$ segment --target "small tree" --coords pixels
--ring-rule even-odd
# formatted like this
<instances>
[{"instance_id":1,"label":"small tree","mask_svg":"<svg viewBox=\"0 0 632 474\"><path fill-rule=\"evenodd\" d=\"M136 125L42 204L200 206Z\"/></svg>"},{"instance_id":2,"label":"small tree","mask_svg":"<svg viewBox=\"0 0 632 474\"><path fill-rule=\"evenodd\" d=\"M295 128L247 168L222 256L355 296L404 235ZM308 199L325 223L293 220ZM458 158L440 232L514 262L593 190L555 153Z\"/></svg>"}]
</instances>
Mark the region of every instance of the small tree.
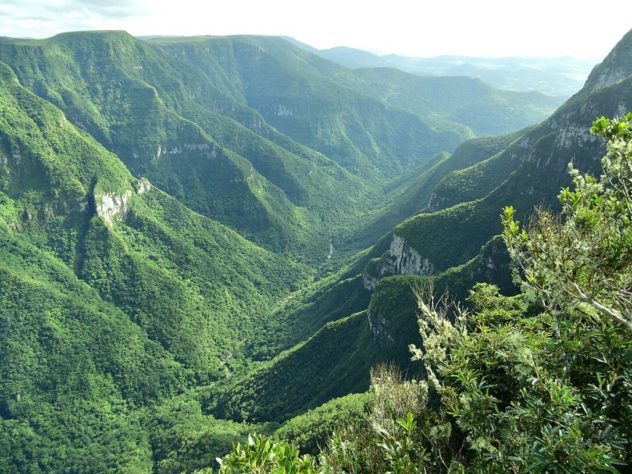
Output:
<instances>
[{"instance_id":1,"label":"small tree","mask_svg":"<svg viewBox=\"0 0 632 474\"><path fill-rule=\"evenodd\" d=\"M249 473L260 474L311 474L316 472L314 463L309 455L300 455L298 448L286 442L272 439L262 435L249 435L247 444L236 443L231 452L221 459L217 459L220 466L219 472L227 474Z\"/></svg>"},{"instance_id":2,"label":"small tree","mask_svg":"<svg viewBox=\"0 0 632 474\"><path fill-rule=\"evenodd\" d=\"M432 299L432 292L418 292L419 328L424 348L410 347L414 359L423 360L428 378L422 381L406 381L390 370L374 371L372 381L373 405L365 420L343 427L331 440L315 470L326 474L376 472L399 474L425 473L504 472L574 473L579 472L617 472L616 465L632 465L632 200L632 113L620 119L597 119L591 130L606 139L607 149L601 178L586 177L571 167L573 189L563 189L559 195L562 211L560 217L539 209L526 230L515 221L513 207L503 211L504 240L517 266L523 292L515 297L503 297L493 285L477 284L469 294L472 311ZM311 472L315 465L311 458L301 458L294 448L272 444L266 438L255 438L246 446L237 445L222 461L221 472Z\"/></svg>"},{"instance_id":3,"label":"small tree","mask_svg":"<svg viewBox=\"0 0 632 474\"><path fill-rule=\"evenodd\" d=\"M451 437L452 441L464 440L462 448L457 445L442 453L448 460L457 447L464 456L459 462L471 472L616 472L615 465L630 462L632 435L632 307L632 113L622 118L611 120L600 118L593 123L592 131L606 138L607 154L602 160L603 174L599 179L583 175L571 166L573 189L564 188L558 196L563 210L559 217L543 209L538 210L526 230L515 221L513 207L503 211L504 239L518 269L516 276L522 287L522 294L511 299L499 295L497 289L488 285L477 285L470 294L473 313L457 312L456 318L447 319L443 309L427 303L428 298L419 298L420 328L424 348L412 348L413 357L424 361L432 388L441 400L438 410L449 413L453 430L462 434Z\"/></svg>"},{"instance_id":4,"label":"small tree","mask_svg":"<svg viewBox=\"0 0 632 474\"><path fill-rule=\"evenodd\" d=\"M510 254L523 273L525 290L535 292L545 306L556 314L576 310L588 313L597 312L632 331L632 113L622 118L611 120L601 117L594 122L591 131L607 140L607 155L602 159L603 173L599 179L582 174L570 165L574 189L564 188L558 197L562 206L561 218L539 209L528 230L522 229L514 219L514 208L508 207L503 211L504 238Z\"/></svg>"}]
</instances>

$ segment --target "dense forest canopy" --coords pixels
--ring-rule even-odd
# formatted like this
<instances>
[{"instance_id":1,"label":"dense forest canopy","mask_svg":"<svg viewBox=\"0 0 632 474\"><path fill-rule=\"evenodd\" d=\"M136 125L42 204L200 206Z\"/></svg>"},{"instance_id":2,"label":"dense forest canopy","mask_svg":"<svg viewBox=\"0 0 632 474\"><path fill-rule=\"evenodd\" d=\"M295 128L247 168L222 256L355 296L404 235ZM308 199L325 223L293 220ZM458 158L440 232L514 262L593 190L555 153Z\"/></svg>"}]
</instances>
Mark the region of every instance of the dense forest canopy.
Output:
<instances>
[{"instance_id":1,"label":"dense forest canopy","mask_svg":"<svg viewBox=\"0 0 632 474\"><path fill-rule=\"evenodd\" d=\"M339 427L319 456L301 455L296 447L260 436L249 437L246 445L237 444L221 462L220 472L381 472L404 473L455 472L613 472L632 461L632 324L632 113L619 119L598 118L591 130L607 140L607 155L602 159L603 173L598 179L571 168L573 187L560 191L561 216L540 209L526 229L514 220L514 209L508 206L503 213L504 240L516 265L516 275L523 290L514 297L502 297L494 285L477 284L469 294L470 311L443 298L435 300L432 290L417 289L418 315L423 347L411 346L412 358L424 364L426 376L420 380L404 380L393 367L373 372L368 412Z\"/></svg>"},{"instance_id":2,"label":"dense forest canopy","mask_svg":"<svg viewBox=\"0 0 632 474\"><path fill-rule=\"evenodd\" d=\"M508 91L470 77L426 77L388 67L349 68L293 41L267 36L134 37L123 31L66 32L44 40L0 37L0 471L10 473L66 473L321 472L623 472L631 466L631 267L632 111L632 31L591 72L583 88L567 100L531 91ZM503 63L497 63L500 82L518 84Z\"/></svg>"}]
</instances>

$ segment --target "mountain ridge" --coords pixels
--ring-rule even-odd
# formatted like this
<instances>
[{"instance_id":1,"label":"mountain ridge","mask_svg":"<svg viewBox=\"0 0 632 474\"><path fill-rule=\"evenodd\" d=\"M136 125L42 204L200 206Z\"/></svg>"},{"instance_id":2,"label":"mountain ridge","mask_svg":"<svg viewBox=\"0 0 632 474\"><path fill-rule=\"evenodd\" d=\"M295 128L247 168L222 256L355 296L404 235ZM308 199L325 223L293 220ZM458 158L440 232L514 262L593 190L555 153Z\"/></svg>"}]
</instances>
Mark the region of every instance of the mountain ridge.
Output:
<instances>
[{"instance_id":1,"label":"mountain ridge","mask_svg":"<svg viewBox=\"0 0 632 474\"><path fill-rule=\"evenodd\" d=\"M413 373L407 344L420 344L413 289L432 281L454 289L462 299L475 279L506 283L509 263L497 237L498 215L503 204L514 204L525 217L536 203L549 202L566 181L566 163L572 155L582 167L596 169L600 145L584 129L596 114L611 115L632 105L632 76L614 80L629 71L631 32L591 76L590 85L538 125L496 138L480 137L457 146L475 127L398 108L359 81L349 86L356 73L275 38L167 39L139 40L124 32L66 33L47 40L0 40L0 469L9 472L73 471L82 472L190 472L224 453L230 441L254 430L273 431L279 423L348 393L366 390L372 365L393 361Z\"/></svg>"},{"instance_id":2,"label":"mountain ridge","mask_svg":"<svg viewBox=\"0 0 632 474\"><path fill-rule=\"evenodd\" d=\"M379 55L359 49L343 46L320 50L293 39L289 39L297 46L348 67L352 69L365 68L392 67L421 76L464 76L477 77L504 90L536 91L555 96L570 96L579 90L596 60L564 56L555 58L521 57L498 57L494 58L451 55L444 55L432 57L411 57L394 54Z\"/></svg>"},{"instance_id":3,"label":"mountain ridge","mask_svg":"<svg viewBox=\"0 0 632 474\"><path fill-rule=\"evenodd\" d=\"M498 284L508 294L514 293L509 258L499 237L501 209L508 204L516 207L522 218L527 218L536 205L555 206L555 198L559 190L570 183L567 171L570 160L583 171L596 172L599 168L598 158L603 152L603 145L588 130L597 116L614 116L632 108L632 74L628 61L632 56L632 30L615 47L613 51L593 72L585 88L567 101L547 120L507 139L506 148L478 154L474 164L446 174L434 189L456 185L442 181L461 172L461 179L476 181L475 175L484 167L487 184L463 194L464 201L448 204L435 211L420 212L402 221L340 274L337 281L353 281L353 288L350 292L361 306L367 296L358 297L361 286L371 293L367 309L369 313L364 326L356 329L358 337L370 328L385 328L394 342L410 337L410 332L387 331L407 321L412 324L415 320L416 305L412 296L414 289L434 282L439 292L446 290L462 301L474 282L481 281ZM337 283L334 277L329 291L321 292L311 304L329 307ZM320 347L297 346L295 350L306 360L319 355ZM247 406L253 402L248 392L238 390L231 403ZM310 385L311 380L303 380L301 373L294 373L289 385ZM331 365L344 364L346 355L337 354ZM246 387L255 381L246 376L240 383ZM592 83L610 84L602 88L593 88ZM352 357L345 362L352 365L360 362ZM362 390L362 386L352 386L347 392ZM265 385L266 381L258 374L257 383ZM274 361L268 372L275 373ZM304 314L312 316L307 307ZM379 349L373 348L374 354L379 354ZM308 403L306 409L315 407Z\"/></svg>"}]
</instances>

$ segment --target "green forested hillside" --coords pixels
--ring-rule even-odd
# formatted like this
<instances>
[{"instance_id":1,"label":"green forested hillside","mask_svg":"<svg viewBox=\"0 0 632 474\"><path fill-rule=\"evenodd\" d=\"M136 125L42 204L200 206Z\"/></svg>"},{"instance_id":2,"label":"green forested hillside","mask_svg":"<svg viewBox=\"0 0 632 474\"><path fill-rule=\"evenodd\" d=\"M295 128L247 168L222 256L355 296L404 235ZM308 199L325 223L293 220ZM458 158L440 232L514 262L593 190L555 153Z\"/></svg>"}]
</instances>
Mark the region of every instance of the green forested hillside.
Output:
<instances>
[{"instance_id":1,"label":"green forested hillside","mask_svg":"<svg viewBox=\"0 0 632 474\"><path fill-rule=\"evenodd\" d=\"M210 68L209 62L221 61L222 68L240 89L243 102L257 111L269 124L293 139L323 153L353 173L374 180L394 177L403 170L419 165L423 160L444 149L452 149L466 136L457 129L452 131L449 127L437 127L418 116L394 108L342 85L330 78L332 71L345 70L334 64L293 47L283 40L276 38L246 37L172 39L152 41L179 57L185 57L202 69Z\"/></svg>"},{"instance_id":2,"label":"green forested hillside","mask_svg":"<svg viewBox=\"0 0 632 474\"><path fill-rule=\"evenodd\" d=\"M294 157L261 139L253 141L245 128L206 109L196 124L181 114L178 109L197 109L190 97L196 90L205 89L204 95L214 94L204 77L193 68L182 70L179 64L173 65L158 51L122 32L65 34L40 42L0 42L5 51L2 56L15 70L21 82L62 109L70 120L87 131L123 159L136 176L145 176L195 210L228 224L266 245L275 248L297 247L305 242L310 217L287 197L307 193L291 189L292 182L279 173L274 174L279 182L289 182L290 190L286 193L261 175L256 166L242 157L222 147L212 136L243 136L237 151L258 156L257 166L263 169L265 160L277 163L289 160L305 174L316 169L315 175L320 176L317 166ZM335 169L332 178L327 172L327 186L336 186ZM345 187L354 185L353 180L343 180ZM212 128L212 134L203 128Z\"/></svg>"},{"instance_id":3,"label":"green forested hillside","mask_svg":"<svg viewBox=\"0 0 632 474\"><path fill-rule=\"evenodd\" d=\"M310 338L276 357L229 388L226 394L221 394L213 410L216 415L240 420L257 421L285 420L324 403L329 399L368 389L370 368L380 363L394 363L413 374L415 369L410 365L408 344L419 344L414 315L415 304L411 286L412 280L404 276L382 281L375 291L367 311L359 313L327 323Z\"/></svg>"},{"instance_id":4,"label":"green forested hillside","mask_svg":"<svg viewBox=\"0 0 632 474\"><path fill-rule=\"evenodd\" d=\"M315 455L304 454L291 442L254 435L243 445L238 443L219 461L220 472L291 471L304 474L370 472L442 473L447 472L628 472L632 459L630 428L632 372L631 361L632 302L629 290L632 282L631 207L632 113L613 119L600 117L594 121L590 132L606 140L606 151L601 160L602 174L597 178L570 167L573 184L559 193L560 215L540 207L526 228L515 220L515 209L509 205L502 210L502 240L513 262L523 271L514 275L522 290L515 296L502 296L496 286L478 282L468 293L468 310L446 297L437 298L429 286L415 290L419 333L424 345L410 344L411 359L424 365L423 376L404 376L399 368L380 366L371 372L371 387L363 406L358 406L354 395L339 399L289 421L286 426L297 435L295 443L308 452L321 436L317 426L332 424L328 414L332 404L340 410L340 423ZM278 432L287 438L285 426Z\"/></svg>"},{"instance_id":5,"label":"green forested hillside","mask_svg":"<svg viewBox=\"0 0 632 474\"><path fill-rule=\"evenodd\" d=\"M528 131L523 130L511 134L494 137L488 137L469 140L463 143L450 155L443 156L435 164L416 176L412 182L406 186L404 191L383 208L379 214L349 239L362 240L367 246L371 244L397 224L420 211L436 210L441 199L450 199L454 202L459 202L466 199L459 199L465 189L460 180L456 180L452 177L470 176L470 169L477 169L490 161L493 156L507 148L506 147ZM478 178L486 178L493 182L502 176L496 169L481 176L481 172L472 176L472 188L480 186ZM453 188L448 188L445 183L455 182ZM446 197L440 194L442 189L446 189L445 193Z\"/></svg>"},{"instance_id":6,"label":"green forested hillside","mask_svg":"<svg viewBox=\"0 0 632 474\"><path fill-rule=\"evenodd\" d=\"M562 98L552 97L537 93L514 92L498 90L480 80L475 80L470 77L422 77L406 73L394 68L376 68L374 69L359 69L354 71L348 85L376 97L392 105L415 114L434 118L438 120L463 124L468 127L477 135L496 135L519 129L539 121L563 102Z\"/></svg>"},{"instance_id":7,"label":"green forested hillside","mask_svg":"<svg viewBox=\"0 0 632 474\"><path fill-rule=\"evenodd\" d=\"M274 432L290 437L301 426L312 425L301 442L310 449L325 436L315 425L335 427L331 413L338 406L351 420L365 409L363 394L326 404L331 399L367 390L374 365L391 362L419 375L424 369L410 363L408 344L421 345L415 315L415 289L431 280L463 297L475 280L495 281L511 292L507 277L508 258L498 240L500 208L511 202L526 216L538 202L553 203L556 189L566 182L566 164L572 157L581 169L595 169L600 144L584 131L595 115L614 115L631 106L630 34L590 77L586 88L543 123L517 132L513 130L543 118L554 103L540 96L503 93L472 79L421 80L390 71L352 71L295 47L278 37L214 37L137 39L124 32L69 32L44 40L0 39L0 472L189 472L208 466L248 432ZM464 140L495 131L507 135Z\"/></svg>"},{"instance_id":8,"label":"green forested hillside","mask_svg":"<svg viewBox=\"0 0 632 474\"><path fill-rule=\"evenodd\" d=\"M254 37L174 39L144 42L122 32L66 33L47 40L1 40L0 58L12 68L22 84L63 110L67 118L119 156L135 176L144 176L195 211L225 223L265 247L297 254L313 263L321 257L329 236L349 229L355 217L379 206L382 195L381 186L406 170L419 169L435 153L453 148L469 135L469 122L431 117L450 100L446 94L443 105L435 102L411 112L352 90L353 75L344 68L304 52L279 39ZM476 90L466 93L466 103L483 115L484 92ZM509 114L519 123L544 117L548 109L543 109L537 117L516 109Z\"/></svg>"},{"instance_id":9,"label":"green forested hillside","mask_svg":"<svg viewBox=\"0 0 632 474\"><path fill-rule=\"evenodd\" d=\"M595 115L613 115L632 106L631 71L626 59L631 53L631 35L627 35L604 61L592 74L584 89L568 101L549 119L514 142L505 150L492 158L446 176L436 188L431 202L442 209L434 213L421 213L398 225L393 232L404 239L416 253L431 260L436 273L465 262L477 254L481 245L500 230L496 211L512 201L520 212L528 215L536 204L553 204L556 190L568 183L567 164L572 161L587 171L594 171L598 164L594 157L599 155L601 143L587 131ZM440 203L443 194L456 205L449 207ZM459 241L457 228L467 228L467 236ZM593 83L606 85L596 89Z\"/></svg>"},{"instance_id":10,"label":"green forested hillside","mask_svg":"<svg viewBox=\"0 0 632 474\"><path fill-rule=\"evenodd\" d=\"M413 299L407 306L405 295L412 295L411 288L433 281L439 291L447 290L462 299L476 281L495 282L507 292L516 292L511 282L509 259L503 244L493 237L501 232L500 208L512 204L522 216L528 216L536 205L554 206L558 190L569 183L568 162L589 172L596 172L603 145L589 130L591 122L599 115L615 115L620 111L632 109L632 74L628 59L632 54L632 33L624 37L614 50L592 74L584 89L568 101L550 118L538 126L497 142L505 146L504 151L485 141L467 143L454 155L462 165L441 175L443 179L426 196L441 210L421 212L401 222L341 275L340 280L353 281L372 292L368 309L379 304L386 321L404 314L412 321L415 312ZM313 304L327 306L331 293L323 292ZM242 404L258 400L241 390L239 397ZM262 373L246 381L243 386L256 382L261 386ZM457 204L440 204L439 196L444 196ZM392 339L399 342L409 336L407 331ZM323 353L319 346L308 348L314 355ZM451 163L448 157L435 166L443 167ZM300 372L295 375L298 384L302 376ZM363 330L371 326L368 320ZM258 401L269 403L265 397ZM401 295L391 299L387 295ZM286 397L279 392L274 396Z\"/></svg>"},{"instance_id":11,"label":"green forested hillside","mask_svg":"<svg viewBox=\"0 0 632 474\"><path fill-rule=\"evenodd\" d=\"M1 325L2 370L1 415L2 470L23 472L50 471L67 466L94 472L106 466L147 471L151 465L146 430L140 428L137 409L203 382L221 378L242 367L247 359L248 338L257 333L279 298L300 286L311 270L252 244L227 227L195 213L145 180L134 179L121 161L86 134L76 129L57 108L23 88L5 65L0 86L2 204L0 217ZM81 433L88 438L75 446L72 440Z\"/></svg>"}]
</instances>

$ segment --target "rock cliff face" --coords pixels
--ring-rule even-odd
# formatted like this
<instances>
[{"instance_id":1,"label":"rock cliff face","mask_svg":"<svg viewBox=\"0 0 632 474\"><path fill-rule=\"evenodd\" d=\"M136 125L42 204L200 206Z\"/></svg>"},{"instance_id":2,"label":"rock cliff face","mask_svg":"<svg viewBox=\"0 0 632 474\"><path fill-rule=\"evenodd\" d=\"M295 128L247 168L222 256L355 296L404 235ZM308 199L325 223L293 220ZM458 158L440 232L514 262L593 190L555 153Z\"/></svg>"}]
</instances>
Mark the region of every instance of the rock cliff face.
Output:
<instances>
[{"instance_id":1,"label":"rock cliff face","mask_svg":"<svg viewBox=\"0 0 632 474\"><path fill-rule=\"evenodd\" d=\"M370 330L374 342L383 347L388 344L393 344L394 340L390 330L389 329L389 321L378 311L369 306L367 313Z\"/></svg>"},{"instance_id":2,"label":"rock cliff face","mask_svg":"<svg viewBox=\"0 0 632 474\"><path fill-rule=\"evenodd\" d=\"M601 64L594 68L587 80L584 89L588 89L592 92L609 87L627 79L632 73L632 55L629 54L632 47L632 30L625 35L608 55Z\"/></svg>"},{"instance_id":3,"label":"rock cliff face","mask_svg":"<svg viewBox=\"0 0 632 474\"><path fill-rule=\"evenodd\" d=\"M394 235L389 250L389 254L392 260L393 266L391 270L393 274L408 275L427 275L433 273L432 265L427 258L424 258L414 249L400 236Z\"/></svg>"},{"instance_id":4,"label":"rock cliff face","mask_svg":"<svg viewBox=\"0 0 632 474\"><path fill-rule=\"evenodd\" d=\"M133 185L135 189L136 193L140 195L151 190L151 184L146 178L142 178L139 180L134 182Z\"/></svg>"},{"instance_id":5,"label":"rock cliff face","mask_svg":"<svg viewBox=\"0 0 632 474\"><path fill-rule=\"evenodd\" d=\"M106 193L96 197L96 214L104 220L106 224L111 225L115 217L120 214L124 214L127 210L127 203L132 194L129 190L119 195Z\"/></svg>"},{"instance_id":6,"label":"rock cliff face","mask_svg":"<svg viewBox=\"0 0 632 474\"><path fill-rule=\"evenodd\" d=\"M379 279L384 276L395 275L421 275L419 276L431 275L435 273L434 266L429 259L422 257L403 237L394 234L389 248L387 252L371 266L368 266L363 275L363 279L364 287L369 290L374 290Z\"/></svg>"},{"instance_id":7,"label":"rock cliff face","mask_svg":"<svg viewBox=\"0 0 632 474\"><path fill-rule=\"evenodd\" d=\"M116 216L123 215L127 212L128 202L133 193L130 189L120 194L106 193L96 196L95 195L96 207L96 214L102 218L107 225L111 225ZM140 195L151 190L151 184L147 179L143 178L133 183L136 194Z\"/></svg>"}]
</instances>

